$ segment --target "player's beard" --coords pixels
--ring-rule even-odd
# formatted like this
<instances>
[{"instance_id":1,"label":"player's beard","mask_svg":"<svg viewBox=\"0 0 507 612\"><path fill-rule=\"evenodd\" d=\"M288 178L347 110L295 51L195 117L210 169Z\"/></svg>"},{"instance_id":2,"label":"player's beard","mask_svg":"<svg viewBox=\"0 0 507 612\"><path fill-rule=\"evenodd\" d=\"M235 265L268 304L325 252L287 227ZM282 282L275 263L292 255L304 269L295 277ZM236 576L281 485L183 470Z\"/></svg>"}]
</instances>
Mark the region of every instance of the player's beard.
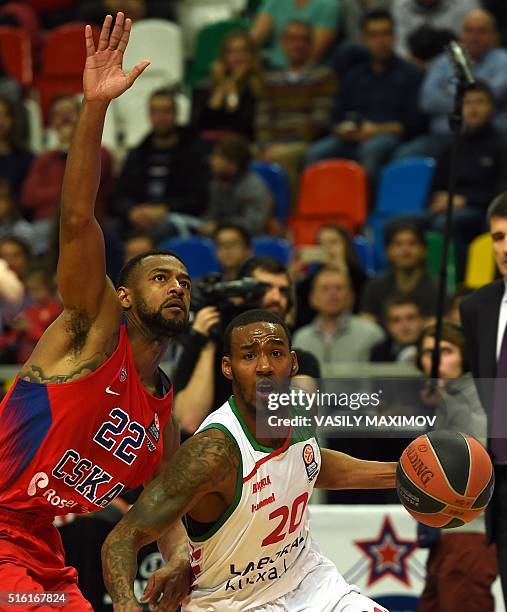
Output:
<instances>
[{"instance_id":1,"label":"player's beard","mask_svg":"<svg viewBox=\"0 0 507 612\"><path fill-rule=\"evenodd\" d=\"M146 302L141 298L137 298L135 302L136 306L136 311L141 322L151 334L157 337L172 338L178 336L186 329L188 321L188 315L184 318L167 318L162 315L163 306L158 310L150 310L147 306Z\"/></svg>"}]
</instances>

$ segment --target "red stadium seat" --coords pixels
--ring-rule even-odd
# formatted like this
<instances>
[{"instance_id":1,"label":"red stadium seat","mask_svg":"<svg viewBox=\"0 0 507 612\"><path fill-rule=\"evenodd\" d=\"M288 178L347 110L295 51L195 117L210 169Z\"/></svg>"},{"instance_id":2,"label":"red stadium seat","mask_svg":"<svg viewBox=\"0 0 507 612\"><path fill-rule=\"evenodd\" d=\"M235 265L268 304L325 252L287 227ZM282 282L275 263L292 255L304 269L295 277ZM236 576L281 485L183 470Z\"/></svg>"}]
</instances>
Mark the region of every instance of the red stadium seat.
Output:
<instances>
[{"instance_id":1,"label":"red stadium seat","mask_svg":"<svg viewBox=\"0 0 507 612\"><path fill-rule=\"evenodd\" d=\"M38 17L34 10L29 6L20 2L12 1L2 5L0 8L0 15L4 18L7 16L15 22L16 26L25 29L29 35L32 49L32 57L35 62L38 57L42 38L39 25Z\"/></svg>"},{"instance_id":2,"label":"red stadium seat","mask_svg":"<svg viewBox=\"0 0 507 612\"><path fill-rule=\"evenodd\" d=\"M16 79L25 88L32 86L33 76L32 51L30 35L24 28L2 26L0 29L0 55L3 67L8 75Z\"/></svg>"},{"instance_id":3,"label":"red stadium seat","mask_svg":"<svg viewBox=\"0 0 507 612\"><path fill-rule=\"evenodd\" d=\"M313 244L316 231L320 226L330 223L339 224L356 233L365 222L367 213L367 180L365 170L355 162L347 160L329 160L315 163L305 169L303 173L297 210L289 220L289 227L294 231L294 239L296 244Z\"/></svg>"},{"instance_id":4,"label":"red stadium seat","mask_svg":"<svg viewBox=\"0 0 507 612\"><path fill-rule=\"evenodd\" d=\"M365 171L359 164L353 161L341 160L329 160L318 162L306 168L303 173L297 212L303 214L328 214L345 213L354 222L358 225L363 224L366 217L367 201L367 183Z\"/></svg>"},{"instance_id":5,"label":"red stadium seat","mask_svg":"<svg viewBox=\"0 0 507 612\"><path fill-rule=\"evenodd\" d=\"M83 88L82 83L84 65L86 60L86 53L84 35L85 23L72 23L55 28L49 32L43 46L40 76L37 80L37 87L39 91L41 108L46 122L48 118L48 106L52 99L58 94L76 94L81 93ZM94 40L97 45L99 29L94 27Z\"/></svg>"}]
</instances>

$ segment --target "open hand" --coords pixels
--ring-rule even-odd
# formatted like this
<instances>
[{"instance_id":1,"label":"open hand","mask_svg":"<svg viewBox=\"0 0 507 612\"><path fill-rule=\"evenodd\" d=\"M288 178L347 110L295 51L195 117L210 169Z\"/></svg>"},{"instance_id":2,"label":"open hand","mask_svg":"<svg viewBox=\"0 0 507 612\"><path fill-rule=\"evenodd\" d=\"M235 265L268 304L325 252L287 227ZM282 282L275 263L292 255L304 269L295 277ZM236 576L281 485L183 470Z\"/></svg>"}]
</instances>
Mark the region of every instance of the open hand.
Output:
<instances>
[{"instance_id":1,"label":"open hand","mask_svg":"<svg viewBox=\"0 0 507 612\"><path fill-rule=\"evenodd\" d=\"M91 26L87 25L85 30L86 48L87 57L83 77L84 96L87 101L98 101L107 102L119 96L126 91L146 68L150 62L146 60L140 62L126 75L122 69L123 55L128 43L132 23L130 19L125 19L124 13L118 12L112 32L111 27L113 20L111 15L106 16L101 32L97 49L94 44Z\"/></svg>"}]
</instances>

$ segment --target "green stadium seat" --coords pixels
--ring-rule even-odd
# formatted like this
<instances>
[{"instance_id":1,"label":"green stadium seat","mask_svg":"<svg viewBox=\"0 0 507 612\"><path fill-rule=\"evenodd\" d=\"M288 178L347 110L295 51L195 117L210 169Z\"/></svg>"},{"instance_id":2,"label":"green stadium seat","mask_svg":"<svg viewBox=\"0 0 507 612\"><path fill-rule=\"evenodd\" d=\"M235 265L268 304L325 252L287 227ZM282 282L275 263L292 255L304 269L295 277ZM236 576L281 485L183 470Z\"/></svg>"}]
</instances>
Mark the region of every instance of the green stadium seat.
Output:
<instances>
[{"instance_id":1,"label":"green stadium seat","mask_svg":"<svg viewBox=\"0 0 507 612\"><path fill-rule=\"evenodd\" d=\"M427 245L427 270L439 280L441 260L443 253L443 233L429 230L425 234ZM456 250L454 242L451 242L449 248L447 270L447 292L449 296L455 293L457 285L457 267Z\"/></svg>"}]
</instances>

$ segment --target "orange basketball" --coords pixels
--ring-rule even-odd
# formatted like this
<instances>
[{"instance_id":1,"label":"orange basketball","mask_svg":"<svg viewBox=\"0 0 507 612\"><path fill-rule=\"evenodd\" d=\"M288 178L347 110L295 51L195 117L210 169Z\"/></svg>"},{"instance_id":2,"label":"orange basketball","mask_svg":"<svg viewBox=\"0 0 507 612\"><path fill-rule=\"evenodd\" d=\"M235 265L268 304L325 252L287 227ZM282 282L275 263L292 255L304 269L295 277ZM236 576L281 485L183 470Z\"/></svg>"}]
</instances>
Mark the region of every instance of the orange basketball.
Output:
<instances>
[{"instance_id":1,"label":"orange basketball","mask_svg":"<svg viewBox=\"0 0 507 612\"><path fill-rule=\"evenodd\" d=\"M440 431L434 431L415 439L403 452L398 463L396 485L398 496L401 502L412 516L420 522L433 527L446 528L458 527L469 522L481 514L487 506L491 498L494 486L494 477L493 468L489 455L480 443L474 438L465 434Z\"/></svg>"}]
</instances>

